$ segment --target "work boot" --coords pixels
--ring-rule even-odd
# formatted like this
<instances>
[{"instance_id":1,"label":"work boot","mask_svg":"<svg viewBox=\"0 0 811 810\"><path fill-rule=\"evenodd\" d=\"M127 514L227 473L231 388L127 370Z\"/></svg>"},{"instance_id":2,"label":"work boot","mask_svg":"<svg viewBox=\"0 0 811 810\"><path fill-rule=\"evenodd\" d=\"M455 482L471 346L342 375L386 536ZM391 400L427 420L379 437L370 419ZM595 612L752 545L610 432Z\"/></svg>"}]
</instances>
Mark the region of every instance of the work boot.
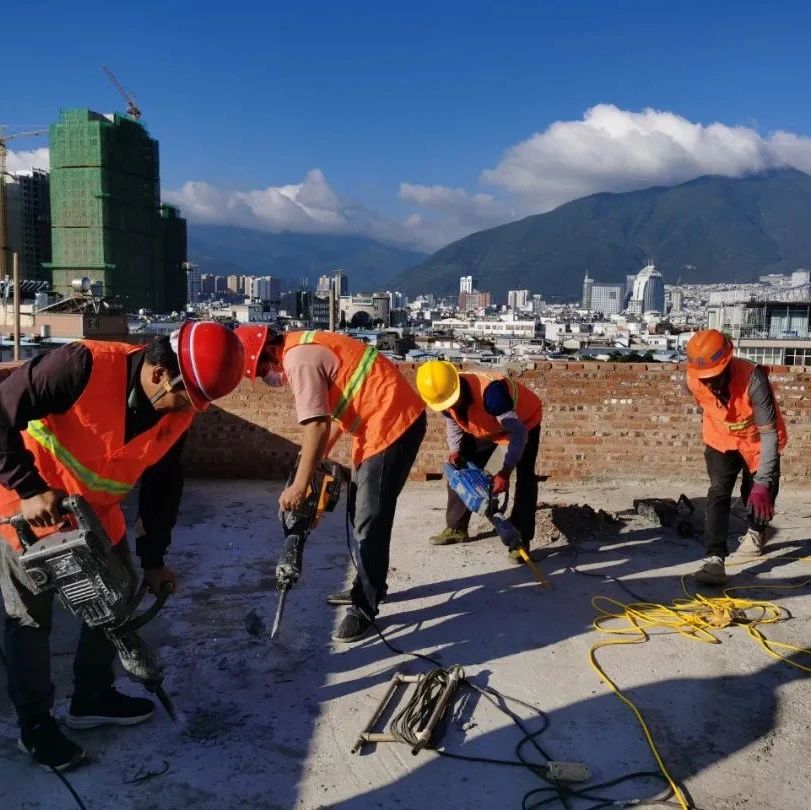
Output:
<instances>
[{"instance_id":1,"label":"work boot","mask_svg":"<svg viewBox=\"0 0 811 810\"><path fill-rule=\"evenodd\" d=\"M693 578L700 583L712 585L720 585L725 584L727 580L724 561L720 556L709 556L704 558L702 566L693 574Z\"/></svg>"},{"instance_id":2,"label":"work boot","mask_svg":"<svg viewBox=\"0 0 811 810\"><path fill-rule=\"evenodd\" d=\"M360 640L366 636L371 627L371 621L356 607L350 605L345 615L336 631L332 635L332 639L337 642L350 643Z\"/></svg>"},{"instance_id":3,"label":"work boot","mask_svg":"<svg viewBox=\"0 0 811 810\"><path fill-rule=\"evenodd\" d=\"M347 606L352 604L351 597L351 589L346 589L329 594L326 599L327 604L334 606ZM378 604L386 601L387 597L386 591L378 599Z\"/></svg>"},{"instance_id":4,"label":"work boot","mask_svg":"<svg viewBox=\"0 0 811 810\"><path fill-rule=\"evenodd\" d=\"M758 557L762 556L766 541L766 531L750 527L746 533L739 538L740 544L736 550L736 554L742 557Z\"/></svg>"},{"instance_id":5,"label":"work boot","mask_svg":"<svg viewBox=\"0 0 811 810\"><path fill-rule=\"evenodd\" d=\"M71 701L70 708L65 720L67 726L72 729L89 729L104 725L131 726L147 721L154 715L155 704L151 700L129 696L117 691L113 686L98 695L90 697L74 695Z\"/></svg>"},{"instance_id":6,"label":"work boot","mask_svg":"<svg viewBox=\"0 0 811 810\"><path fill-rule=\"evenodd\" d=\"M453 544L461 542L466 542L470 539L467 531L463 530L449 528L445 528L439 533L430 538L430 543L439 546Z\"/></svg>"},{"instance_id":7,"label":"work boot","mask_svg":"<svg viewBox=\"0 0 811 810\"><path fill-rule=\"evenodd\" d=\"M19 750L29 755L35 763L47 770L65 771L77 766L85 758L85 753L81 747L64 735L55 720L50 714L46 714L33 723L22 725L18 746Z\"/></svg>"}]
</instances>

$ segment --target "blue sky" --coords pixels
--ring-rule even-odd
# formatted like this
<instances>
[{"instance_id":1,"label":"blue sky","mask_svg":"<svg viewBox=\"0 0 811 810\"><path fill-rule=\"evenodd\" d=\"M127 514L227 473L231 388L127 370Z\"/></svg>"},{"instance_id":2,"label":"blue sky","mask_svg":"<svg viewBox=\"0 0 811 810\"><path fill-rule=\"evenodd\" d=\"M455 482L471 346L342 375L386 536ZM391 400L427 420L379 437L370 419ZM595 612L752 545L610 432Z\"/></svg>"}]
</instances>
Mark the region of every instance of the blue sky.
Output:
<instances>
[{"instance_id":1,"label":"blue sky","mask_svg":"<svg viewBox=\"0 0 811 810\"><path fill-rule=\"evenodd\" d=\"M5 78L0 87L0 120L11 125L48 124L62 107L87 106L104 112L121 105L99 66L106 62L136 95L152 135L160 140L163 188L195 220L232 222L259 227L367 233L387 240L432 247L461 233L550 207L580 194L685 179L703 168L733 174L786 162L811 170L811 148L804 140L776 146L767 139L778 130L801 136L811 135L811 115L805 91L811 83L811 12L807 3L703 2L413 2L406 4L359 2L166 2L156 3L14 3L3 15ZM676 134L666 118L632 118L648 108L677 116ZM548 133L557 121L571 124L555 137L532 141L534 133ZM641 133L650 166L633 165ZM712 143L713 133L696 127L718 122L730 129ZM599 165L604 148L613 155L610 172ZM735 127L749 128L734 144ZM597 106L587 126L583 116ZM739 155L729 163L721 152Z\"/></svg>"}]
</instances>

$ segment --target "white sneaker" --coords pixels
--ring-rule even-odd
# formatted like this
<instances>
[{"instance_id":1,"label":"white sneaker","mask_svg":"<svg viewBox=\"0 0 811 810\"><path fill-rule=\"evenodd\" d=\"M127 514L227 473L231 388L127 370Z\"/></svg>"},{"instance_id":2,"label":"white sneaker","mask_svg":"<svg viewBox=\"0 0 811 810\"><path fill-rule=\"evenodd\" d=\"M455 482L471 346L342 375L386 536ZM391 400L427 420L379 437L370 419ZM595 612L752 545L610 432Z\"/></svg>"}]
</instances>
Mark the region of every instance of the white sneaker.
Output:
<instances>
[{"instance_id":1,"label":"white sneaker","mask_svg":"<svg viewBox=\"0 0 811 810\"><path fill-rule=\"evenodd\" d=\"M739 537L740 544L736 552L737 555L744 557L761 557L766 543L766 530L759 530L750 527L746 533Z\"/></svg>"},{"instance_id":2,"label":"white sneaker","mask_svg":"<svg viewBox=\"0 0 811 810\"><path fill-rule=\"evenodd\" d=\"M727 579L725 569L724 560L718 556L710 556L705 558L701 567L693 575L694 579L700 583L714 585L720 585L726 583Z\"/></svg>"}]
</instances>

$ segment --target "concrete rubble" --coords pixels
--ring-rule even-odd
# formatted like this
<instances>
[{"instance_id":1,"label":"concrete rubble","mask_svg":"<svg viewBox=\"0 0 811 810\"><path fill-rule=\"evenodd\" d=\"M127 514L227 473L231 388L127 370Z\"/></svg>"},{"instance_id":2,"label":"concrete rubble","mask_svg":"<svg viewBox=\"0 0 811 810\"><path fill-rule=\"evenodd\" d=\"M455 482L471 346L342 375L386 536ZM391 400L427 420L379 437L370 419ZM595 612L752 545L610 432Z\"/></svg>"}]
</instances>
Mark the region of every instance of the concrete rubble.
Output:
<instances>
[{"instance_id":1,"label":"concrete rubble","mask_svg":"<svg viewBox=\"0 0 811 810\"><path fill-rule=\"evenodd\" d=\"M146 633L167 667L167 687L182 714L177 726L161 714L144 726L77 732L93 760L67 777L89 809L339 808L358 809L433 806L472 809L521 807L523 794L543 784L525 769L459 762L428 751L413 757L404 745L381 745L359 756L349 750L394 670L421 671L424 665L404 655L392 655L378 638L338 648L328 634L340 614L324 602L325 595L349 580L344 520L340 506L309 538L303 579L291 593L279 638L271 644L261 626L273 620L275 560L281 540L275 505L280 484L210 481L189 483L171 554L183 587ZM701 557L700 541L651 524L633 511L634 498L674 498L684 491L703 510L703 483L543 489L535 558L554 585L550 591L535 586L525 568L511 565L498 539L483 532L475 543L433 548L426 540L444 521L444 489L440 482L407 486L403 494L393 536L389 600L381 606L380 627L397 647L462 665L469 677L543 710L550 724L539 740L553 758L588 763L596 783L656 766L630 711L601 683L588 664L589 647L601 638L592 628L592 597L601 594L623 602L632 600L611 578L617 578L648 600L668 602L683 595L680 579ZM768 656L740 626L718 630L719 644L702 644L658 632L644 645L600 650L598 660L645 714L666 762L702 810L800 810L807 807L811 784L807 761L811 695L804 672ZM808 645L811 608L811 564L800 560L811 536L808 492L788 489L780 495L775 535L767 557L733 569L740 584L761 586L756 593L789 609L792 619L764 628L770 638L802 647ZM3 683L0 699L0 807L58 810L77 806L59 779L34 767L16 750L16 731ZM512 760L521 733L486 701L466 693L442 738L448 752ZM77 627L60 611L52 641L58 713L64 713ZM600 793L638 801L637 807L663 807L659 782L641 780ZM542 725L536 713L519 703L512 706L534 731ZM121 679L123 688L135 694L140 688ZM574 810L595 804L575 800Z\"/></svg>"}]
</instances>

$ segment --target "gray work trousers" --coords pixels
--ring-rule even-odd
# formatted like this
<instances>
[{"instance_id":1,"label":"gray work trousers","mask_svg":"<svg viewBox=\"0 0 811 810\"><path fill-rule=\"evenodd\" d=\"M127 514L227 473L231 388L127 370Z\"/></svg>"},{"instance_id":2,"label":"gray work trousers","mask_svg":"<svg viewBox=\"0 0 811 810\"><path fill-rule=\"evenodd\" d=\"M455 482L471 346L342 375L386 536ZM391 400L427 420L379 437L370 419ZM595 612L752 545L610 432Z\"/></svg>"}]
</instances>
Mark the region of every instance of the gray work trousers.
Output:
<instances>
[{"instance_id":1,"label":"gray work trousers","mask_svg":"<svg viewBox=\"0 0 811 810\"><path fill-rule=\"evenodd\" d=\"M363 461L353 472L348 497L349 518L356 543L360 573L356 577L351 590L352 604L371 616L376 615L378 602L386 592L391 534L398 496L407 480L425 434L427 421L423 412L407 431L384 450Z\"/></svg>"}]
</instances>

